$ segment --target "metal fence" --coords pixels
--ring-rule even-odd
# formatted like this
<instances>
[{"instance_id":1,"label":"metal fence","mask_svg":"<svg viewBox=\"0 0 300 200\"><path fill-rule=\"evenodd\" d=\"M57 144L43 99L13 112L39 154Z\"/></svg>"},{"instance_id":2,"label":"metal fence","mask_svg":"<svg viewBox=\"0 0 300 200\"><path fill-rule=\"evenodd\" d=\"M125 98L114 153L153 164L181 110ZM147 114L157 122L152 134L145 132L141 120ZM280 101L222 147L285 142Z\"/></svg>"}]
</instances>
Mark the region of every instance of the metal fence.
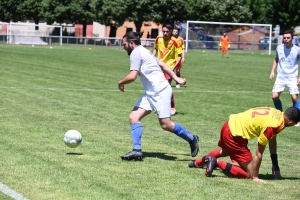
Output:
<instances>
[{"instance_id":1,"label":"metal fence","mask_svg":"<svg viewBox=\"0 0 300 200\"><path fill-rule=\"evenodd\" d=\"M76 46L80 47L95 46L109 46L122 47L122 38L98 37L89 37L59 36L22 36L20 41L19 36L0 35L0 44L12 44L35 45L63 46ZM268 40L261 40L257 43L241 42L231 42L230 50L244 50L253 51L264 50L268 50L269 46ZM192 40L188 40L188 46L189 50L191 49L206 50L220 50L219 41L210 41ZM141 38L141 43L143 46L152 47L154 46L155 39L151 39ZM273 41L275 42L271 44L272 50L275 50L277 45L277 41Z\"/></svg>"}]
</instances>

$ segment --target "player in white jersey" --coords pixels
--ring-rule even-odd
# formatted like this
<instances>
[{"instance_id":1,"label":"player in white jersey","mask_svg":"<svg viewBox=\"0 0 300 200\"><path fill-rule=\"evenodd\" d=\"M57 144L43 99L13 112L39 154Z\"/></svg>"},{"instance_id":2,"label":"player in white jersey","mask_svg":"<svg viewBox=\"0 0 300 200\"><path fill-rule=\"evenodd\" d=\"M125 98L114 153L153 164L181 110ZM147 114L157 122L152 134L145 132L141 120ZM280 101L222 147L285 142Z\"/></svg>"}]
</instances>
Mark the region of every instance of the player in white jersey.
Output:
<instances>
[{"instance_id":1,"label":"player in white jersey","mask_svg":"<svg viewBox=\"0 0 300 200\"><path fill-rule=\"evenodd\" d=\"M190 143L191 152L192 158L197 155L199 148L198 141L199 139L197 135L190 134L184 127L177 123L171 121L171 108L170 103L171 101L172 89L166 78L164 76L163 71L171 76L176 81L181 84L185 84L186 80L176 76L174 72L163 62L154 57L151 52L142 46L140 42L140 35L135 32L127 32L123 38L123 45L125 49L130 57L130 70L129 74L119 81L119 89L123 92L125 92L124 84L128 84L136 80L139 75L145 91L136 103L132 111L129 116L131 131L133 150L125 155L121 156L121 159L126 160L131 160L133 159L142 160L143 156L141 145L142 129L141 119L150 114L152 110L156 111L160 125L165 130L173 133Z\"/></svg>"},{"instance_id":2,"label":"player in white jersey","mask_svg":"<svg viewBox=\"0 0 300 200\"><path fill-rule=\"evenodd\" d=\"M275 107L279 110L283 111L281 99L279 99L281 92L283 92L286 86L288 87L294 107L300 109L300 105L298 101L298 95L299 93L298 86L300 83L300 79L298 76L298 63L300 60L300 48L292 44L293 37L293 33L290 29L284 32L283 39L283 44L278 45L276 49L276 54L270 75L270 80L274 79L275 74L275 70L277 67L277 75L276 80L273 87L272 93L272 97Z\"/></svg>"}]
</instances>

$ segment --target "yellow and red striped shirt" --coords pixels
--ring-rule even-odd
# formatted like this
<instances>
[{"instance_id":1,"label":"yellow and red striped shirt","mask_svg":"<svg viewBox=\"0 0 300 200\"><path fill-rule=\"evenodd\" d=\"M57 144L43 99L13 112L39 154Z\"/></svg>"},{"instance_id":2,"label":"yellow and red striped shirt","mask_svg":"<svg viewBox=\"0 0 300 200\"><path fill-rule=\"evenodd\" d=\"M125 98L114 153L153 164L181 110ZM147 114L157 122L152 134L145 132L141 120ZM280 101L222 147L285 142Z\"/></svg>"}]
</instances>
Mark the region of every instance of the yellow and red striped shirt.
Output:
<instances>
[{"instance_id":1,"label":"yellow and red striped shirt","mask_svg":"<svg viewBox=\"0 0 300 200\"><path fill-rule=\"evenodd\" d=\"M258 136L258 142L262 145L267 145L270 139L276 134L277 134L284 129L284 113L274 108L266 107L256 107L258 108L253 108L241 113L235 114L230 115L228 124L230 129L233 136L240 136L248 140Z\"/></svg>"},{"instance_id":2,"label":"yellow and red striped shirt","mask_svg":"<svg viewBox=\"0 0 300 200\"><path fill-rule=\"evenodd\" d=\"M156 39L154 47L157 51L157 53L158 59L162 61L172 68L175 67L176 61L178 57L178 55L182 54L182 48L180 48L178 40L174 37L173 36L168 40L164 40L163 36L161 35L159 36L157 36Z\"/></svg>"}]
</instances>

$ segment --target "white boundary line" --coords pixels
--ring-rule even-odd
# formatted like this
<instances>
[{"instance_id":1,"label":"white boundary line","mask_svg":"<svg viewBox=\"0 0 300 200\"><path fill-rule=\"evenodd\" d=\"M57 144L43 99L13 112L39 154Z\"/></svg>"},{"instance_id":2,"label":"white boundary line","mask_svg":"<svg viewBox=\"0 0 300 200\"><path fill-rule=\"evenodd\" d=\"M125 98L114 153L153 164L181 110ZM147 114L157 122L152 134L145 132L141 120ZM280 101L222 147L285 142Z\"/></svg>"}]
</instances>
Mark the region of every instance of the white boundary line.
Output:
<instances>
[{"instance_id":1,"label":"white boundary line","mask_svg":"<svg viewBox=\"0 0 300 200\"><path fill-rule=\"evenodd\" d=\"M58 91L89 91L108 92L120 92L120 90L116 89L111 89L97 88L91 89L93 88L40 88L28 87L24 87L12 86L14 87L8 86L0 86L0 89L20 89L39 90ZM247 90L249 91L235 90L224 91L214 90L192 90L182 89L184 90L177 89L173 89L173 92L177 93L184 93L188 92L195 93L271 93L271 91L253 91ZM126 92L142 92L145 90L126 90Z\"/></svg>"},{"instance_id":2,"label":"white boundary line","mask_svg":"<svg viewBox=\"0 0 300 200\"><path fill-rule=\"evenodd\" d=\"M28 200L28 199L22 196L22 195L11 189L2 183L0 181L0 191L16 200Z\"/></svg>"}]
</instances>

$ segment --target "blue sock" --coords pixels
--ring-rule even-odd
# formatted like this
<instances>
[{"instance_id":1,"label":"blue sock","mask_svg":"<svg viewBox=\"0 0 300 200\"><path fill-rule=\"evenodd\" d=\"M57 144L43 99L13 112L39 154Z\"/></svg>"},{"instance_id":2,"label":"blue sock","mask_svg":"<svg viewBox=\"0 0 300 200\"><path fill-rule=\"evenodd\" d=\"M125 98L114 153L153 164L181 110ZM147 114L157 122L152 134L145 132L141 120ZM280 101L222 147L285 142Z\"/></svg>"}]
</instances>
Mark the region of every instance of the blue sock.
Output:
<instances>
[{"instance_id":1,"label":"blue sock","mask_svg":"<svg viewBox=\"0 0 300 200\"><path fill-rule=\"evenodd\" d=\"M281 100L279 98L278 100L274 102L274 104L275 108L281 111L283 111L282 104Z\"/></svg>"},{"instance_id":2,"label":"blue sock","mask_svg":"<svg viewBox=\"0 0 300 200\"><path fill-rule=\"evenodd\" d=\"M141 145L142 129L142 124L140 123L136 123L131 125L131 133L132 139L133 149L137 150L141 150Z\"/></svg>"},{"instance_id":3,"label":"blue sock","mask_svg":"<svg viewBox=\"0 0 300 200\"><path fill-rule=\"evenodd\" d=\"M194 139L194 136L191 134L183 127L179 124L178 123L174 123L175 125L173 132L173 133L187 141L190 142Z\"/></svg>"},{"instance_id":4,"label":"blue sock","mask_svg":"<svg viewBox=\"0 0 300 200\"><path fill-rule=\"evenodd\" d=\"M295 107L299 109L300 111L300 105L298 101L298 100L294 102L293 103L293 107Z\"/></svg>"}]
</instances>

